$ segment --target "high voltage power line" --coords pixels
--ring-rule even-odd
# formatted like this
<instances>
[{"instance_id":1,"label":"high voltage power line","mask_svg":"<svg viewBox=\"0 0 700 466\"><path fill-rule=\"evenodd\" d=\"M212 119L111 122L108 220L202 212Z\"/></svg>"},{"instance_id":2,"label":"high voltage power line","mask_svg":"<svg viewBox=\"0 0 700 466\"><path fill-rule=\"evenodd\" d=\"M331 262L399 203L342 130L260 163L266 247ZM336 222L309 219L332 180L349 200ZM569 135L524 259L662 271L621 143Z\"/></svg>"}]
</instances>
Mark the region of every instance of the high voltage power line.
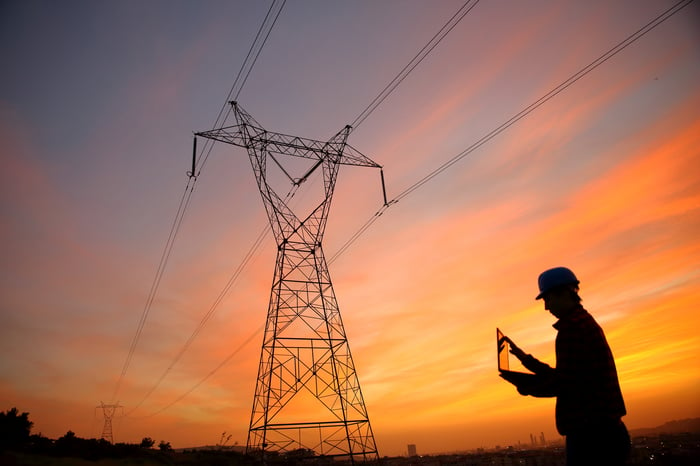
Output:
<instances>
[{"instance_id":1,"label":"high voltage power line","mask_svg":"<svg viewBox=\"0 0 700 466\"><path fill-rule=\"evenodd\" d=\"M427 56L466 15L478 4L479 0L467 0L458 10L428 42L409 62L370 103L356 118L350 125L354 129L364 122L367 117L384 101Z\"/></svg>"},{"instance_id":2,"label":"high voltage power line","mask_svg":"<svg viewBox=\"0 0 700 466\"><path fill-rule=\"evenodd\" d=\"M327 263L330 264L339 258L366 230L370 228L389 207L406 197L500 134L601 65L693 2L693 0L682 0L666 10L606 52L494 129L402 191L390 201L386 203L363 224L331 257ZM469 6L470 0L468 0L430 41L358 116L353 123L355 128L369 116L407 76L439 43L476 4L478 0ZM147 417L156 415L180 401L223 367L263 329L259 328L201 380L182 395ZM204 323L210 318L214 308L221 301L261 243L260 235L238 268L203 320ZM184 348L175 359L177 360L184 352ZM267 234L268 227L261 235ZM202 322L196 331L201 330ZM191 343L192 336L187 344Z\"/></svg>"},{"instance_id":3,"label":"high voltage power line","mask_svg":"<svg viewBox=\"0 0 700 466\"><path fill-rule=\"evenodd\" d=\"M264 330L264 323L252 333L238 346L211 371L188 390L170 402L151 414L140 417L142 418L149 418L158 415L183 399L195 390L222 368L261 332Z\"/></svg>"},{"instance_id":4,"label":"high voltage power line","mask_svg":"<svg viewBox=\"0 0 700 466\"><path fill-rule=\"evenodd\" d=\"M282 0L278 6L278 0L273 0L248 52L241 67L212 127L218 127L221 120L222 124L229 118L231 111L231 107L227 104L232 100L237 100L243 87L247 81L254 66L275 25L280 14L286 3L286 0ZM205 138L205 145L202 154L206 151L206 155L202 158L200 153L200 158L201 162L198 168L197 175L199 174L206 163L213 147L213 141ZM220 117L226 112L222 121ZM260 39L264 34L264 39ZM193 165L193 173L195 168Z\"/></svg>"},{"instance_id":5,"label":"high voltage power line","mask_svg":"<svg viewBox=\"0 0 700 466\"><path fill-rule=\"evenodd\" d=\"M199 167L193 164L192 171L188 173L189 177L183 194L180 200L161 258L134 335L131 341L124 364L113 393L112 400L116 399L125 376L129 367L157 292L172 251L173 246L193 194L197 179L212 149L212 145L205 144L201 153L207 155L199 158L200 162ZM227 103L233 95L237 97L240 93L287 0L273 0L251 46L239 72L215 121L214 126L224 122L230 116L228 112L222 119ZM194 151L196 154L196 139L195 141ZM180 358L182 354L178 354L176 360ZM166 376L162 376L158 383ZM264 39L260 39L264 34ZM186 346L190 343L189 339Z\"/></svg>"},{"instance_id":6,"label":"high voltage power line","mask_svg":"<svg viewBox=\"0 0 700 466\"><path fill-rule=\"evenodd\" d=\"M579 80L583 77L642 37L695 0L682 0L669 8L580 70L501 124L482 137L401 192L389 202L385 204L362 225L339 249L329 260L329 264L333 262L349 248L365 231L371 227L387 209L427 183L510 127Z\"/></svg>"},{"instance_id":7,"label":"high voltage power line","mask_svg":"<svg viewBox=\"0 0 700 466\"><path fill-rule=\"evenodd\" d=\"M188 181L182 196L163 251L161 255L160 261L142 312L138 323L136 332L131 341L127 356L123 366L112 396L112 400L116 399L125 376L129 367L149 313L154 300L171 253L174 242L183 220L193 192L196 178L191 177Z\"/></svg>"},{"instance_id":8,"label":"high voltage power line","mask_svg":"<svg viewBox=\"0 0 700 466\"><path fill-rule=\"evenodd\" d=\"M189 348L209 320L212 318L218 307L229 292L246 266L250 263L263 241L270 231L269 226L262 230L240 264L238 266L207 312L202 318L196 328L156 382L136 405L125 414L128 416L139 408L150 396L158 387ZM223 363L184 395L180 397L175 401L158 411L158 413L175 403L191 392L226 363ZM292 189L288 194L285 201L290 200L294 195L297 189ZM242 349L243 345L226 358L226 362L236 353ZM248 338L245 343L246 344L259 330L255 334Z\"/></svg>"},{"instance_id":9,"label":"high voltage power line","mask_svg":"<svg viewBox=\"0 0 700 466\"><path fill-rule=\"evenodd\" d=\"M357 117L354 122L354 127L359 126L423 60L444 38L473 8L480 0L467 0L418 53ZM164 372L138 404L127 413L128 416L141 406L151 395L187 350L233 285L242 271L260 246L262 239L271 231L268 225L256 240L207 313L202 319L195 330ZM245 82L266 40L280 13L284 3L277 9L277 13L273 14L274 1L264 19L263 26L274 14L274 18L262 44L255 53L255 58L245 74L241 87ZM202 153L207 152L198 171L194 161L190 177L196 181L213 147L213 142L207 139L208 149L206 143ZM222 363L186 393L152 415L158 414L183 398L226 364ZM240 88L236 91L237 84L247 66L244 62L228 95L227 101L235 94L236 100L240 92ZM258 329L246 339L244 344L240 346L230 355L226 358L226 362L263 329ZM254 52L255 44L261 36L262 25L246 58L246 63ZM287 196L287 200L293 196L299 185L295 184ZM213 127L217 127L218 122L224 111L222 107ZM223 105L229 109L224 120L229 116L231 106ZM191 190L187 200L191 195Z\"/></svg>"},{"instance_id":10,"label":"high voltage power line","mask_svg":"<svg viewBox=\"0 0 700 466\"><path fill-rule=\"evenodd\" d=\"M269 228L265 228L257 238L253 246L246 255L244 259L236 269L224 288L219 294L207 312L202 318L196 328L156 382L136 405L128 411L127 416L135 411L145 402L161 383L185 353L204 327L214 314L216 309L226 295L230 290L240 274L250 261L260 244L269 232Z\"/></svg>"}]
</instances>

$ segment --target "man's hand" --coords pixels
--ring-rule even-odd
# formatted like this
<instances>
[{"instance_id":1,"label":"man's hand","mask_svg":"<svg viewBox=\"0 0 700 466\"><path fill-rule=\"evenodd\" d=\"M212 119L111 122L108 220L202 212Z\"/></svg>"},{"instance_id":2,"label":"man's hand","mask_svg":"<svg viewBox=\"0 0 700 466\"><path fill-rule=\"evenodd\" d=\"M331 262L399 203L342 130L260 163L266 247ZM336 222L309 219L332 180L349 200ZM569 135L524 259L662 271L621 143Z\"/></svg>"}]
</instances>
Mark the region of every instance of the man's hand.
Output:
<instances>
[{"instance_id":1,"label":"man's hand","mask_svg":"<svg viewBox=\"0 0 700 466\"><path fill-rule=\"evenodd\" d=\"M522 383L515 380L506 376L501 372L499 375L502 378L515 386L519 394L525 396L529 395L529 392L526 386L527 384Z\"/></svg>"},{"instance_id":2,"label":"man's hand","mask_svg":"<svg viewBox=\"0 0 700 466\"><path fill-rule=\"evenodd\" d=\"M520 360L522 361L527 355L524 351L519 348L510 338L506 336L506 337L503 338L509 343L510 349L510 353L512 354Z\"/></svg>"},{"instance_id":3,"label":"man's hand","mask_svg":"<svg viewBox=\"0 0 700 466\"><path fill-rule=\"evenodd\" d=\"M527 396L530 394L526 388L526 387L516 385L517 390L520 395Z\"/></svg>"}]
</instances>

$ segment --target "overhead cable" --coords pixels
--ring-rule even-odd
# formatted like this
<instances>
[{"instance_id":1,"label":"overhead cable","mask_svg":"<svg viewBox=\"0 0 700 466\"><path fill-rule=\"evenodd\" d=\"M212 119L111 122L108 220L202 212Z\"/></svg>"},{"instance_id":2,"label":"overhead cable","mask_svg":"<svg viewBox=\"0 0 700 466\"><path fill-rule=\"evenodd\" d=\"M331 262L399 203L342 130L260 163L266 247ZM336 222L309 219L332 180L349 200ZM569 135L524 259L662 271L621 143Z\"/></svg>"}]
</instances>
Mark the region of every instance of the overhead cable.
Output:
<instances>
[{"instance_id":1,"label":"overhead cable","mask_svg":"<svg viewBox=\"0 0 700 466\"><path fill-rule=\"evenodd\" d=\"M135 334L131 341L124 364L113 393L112 400L116 399L131 362L156 295L170 256L176 238L193 194L197 179L211 151L213 146L205 144L202 150L202 154L206 152L206 156L202 158L196 171L194 166L186 185L185 190L181 198L153 281L137 326ZM287 0L281 0L281 6L277 6L279 0L273 0L246 57L215 121L214 127L225 122L228 117L228 113L221 119L225 108L229 108L228 103L234 93L238 97L263 47ZM267 29L264 40L260 43L260 38ZM243 81L239 80L247 68ZM254 53L255 57L251 63L249 59ZM270 19L275 9L274 20Z\"/></svg>"},{"instance_id":2,"label":"overhead cable","mask_svg":"<svg viewBox=\"0 0 700 466\"><path fill-rule=\"evenodd\" d=\"M350 125L355 130L406 78L427 56L464 17L475 7L479 0L467 0L430 40L393 79L371 102L355 119Z\"/></svg>"},{"instance_id":3,"label":"overhead cable","mask_svg":"<svg viewBox=\"0 0 700 466\"><path fill-rule=\"evenodd\" d=\"M383 206L361 226L359 230L348 239L330 259L329 263L335 260L347 250L389 207L415 191L471 153L479 148L535 110L605 62L632 44L668 19L690 4L694 0L682 0L666 10L643 26L619 43L585 66L538 99L514 115L506 121L454 156L401 192L391 201Z\"/></svg>"},{"instance_id":4,"label":"overhead cable","mask_svg":"<svg viewBox=\"0 0 700 466\"><path fill-rule=\"evenodd\" d=\"M141 406L151 395L162 382L185 353L202 330L206 324L212 317L243 271L255 255L263 241L271 231L271 227L267 225L258 236L249 250L211 306L206 314L203 316L198 325L185 343L156 382L136 406L130 410L127 414L128 417ZM226 358L225 362L221 363L202 380L175 401L153 414L154 415L159 413L176 403L190 393L222 367L256 335L263 329L258 329L233 353ZM293 198L299 188L299 184L294 184L286 196L284 202L287 202Z\"/></svg>"},{"instance_id":5,"label":"overhead cable","mask_svg":"<svg viewBox=\"0 0 700 466\"><path fill-rule=\"evenodd\" d=\"M229 363L231 359L235 356L256 337L264 328L264 324L252 333L237 347L212 370L204 377L189 389L175 399L151 414L143 416L137 416L140 418L149 418L157 415L163 412L179 402L195 390L227 364Z\"/></svg>"},{"instance_id":6,"label":"overhead cable","mask_svg":"<svg viewBox=\"0 0 700 466\"><path fill-rule=\"evenodd\" d=\"M157 292L167 264L170 257L174 242L181 225L194 188L194 182L191 177L187 183L185 190L180 200L176 214L174 219L153 280L143 309L137 325L137 329L131 341L123 367L117 382L112 396L112 400L116 399L122 383L130 365L132 359Z\"/></svg>"},{"instance_id":7,"label":"overhead cable","mask_svg":"<svg viewBox=\"0 0 700 466\"><path fill-rule=\"evenodd\" d=\"M127 416L137 410L152 394L160 385L186 352L208 322L215 313L218 307L234 285L243 270L251 260L257 251L261 243L270 231L270 227L266 227L258 236L253 245L236 269L205 315L201 318L200 322L159 378L144 396L139 403L132 408L127 414Z\"/></svg>"},{"instance_id":8,"label":"overhead cable","mask_svg":"<svg viewBox=\"0 0 700 466\"><path fill-rule=\"evenodd\" d=\"M286 0L273 0L248 52L241 67L212 127L217 128L223 126L230 115L232 108L229 102L233 100L237 100L249 76L279 17L286 3ZM214 140L206 139L201 154L205 154L200 163L198 173L204 167L212 150L214 144Z\"/></svg>"}]
</instances>

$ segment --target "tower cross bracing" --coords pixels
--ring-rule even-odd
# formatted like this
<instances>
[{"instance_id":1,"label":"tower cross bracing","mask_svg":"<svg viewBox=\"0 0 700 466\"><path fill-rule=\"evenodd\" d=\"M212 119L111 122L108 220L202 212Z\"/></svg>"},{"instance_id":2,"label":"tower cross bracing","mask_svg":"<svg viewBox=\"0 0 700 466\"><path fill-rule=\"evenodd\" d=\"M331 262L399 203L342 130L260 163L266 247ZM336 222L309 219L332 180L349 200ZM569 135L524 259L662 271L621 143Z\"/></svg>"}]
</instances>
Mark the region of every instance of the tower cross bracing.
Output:
<instances>
[{"instance_id":1,"label":"tower cross bracing","mask_svg":"<svg viewBox=\"0 0 700 466\"><path fill-rule=\"evenodd\" d=\"M264 454L270 452L321 455L363 461L376 460L379 456L322 247L323 236L340 165L382 168L346 143L351 127L347 126L328 141L321 141L266 131L235 102L231 102L237 125L197 133L195 135L246 148L278 248L258 371L247 442L247 452ZM317 170L322 170L324 196L305 218L298 217L268 182L268 163L271 159L297 187ZM310 159L309 167L300 178L294 178L284 169L284 156Z\"/></svg>"},{"instance_id":2,"label":"tower cross bracing","mask_svg":"<svg viewBox=\"0 0 700 466\"><path fill-rule=\"evenodd\" d=\"M102 433L101 438L109 442L110 443L114 443L113 431L112 424L112 420L118 408L123 408L118 402L114 404L106 404L100 401L100 406L95 407L102 409L103 413L104 420L104 424Z\"/></svg>"}]
</instances>

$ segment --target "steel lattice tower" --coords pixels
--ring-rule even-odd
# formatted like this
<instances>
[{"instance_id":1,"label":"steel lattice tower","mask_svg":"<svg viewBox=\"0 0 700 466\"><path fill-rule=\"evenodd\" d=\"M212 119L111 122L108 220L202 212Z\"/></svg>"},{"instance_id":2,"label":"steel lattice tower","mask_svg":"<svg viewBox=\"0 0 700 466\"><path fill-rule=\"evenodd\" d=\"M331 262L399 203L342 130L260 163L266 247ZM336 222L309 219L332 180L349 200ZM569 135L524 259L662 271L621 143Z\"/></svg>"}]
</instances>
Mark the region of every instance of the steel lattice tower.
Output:
<instances>
[{"instance_id":1,"label":"steel lattice tower","mask_svg":"<svg viewBox=\"0 0 700 466\"><path fill-rule=\"evenodd\" d=\"M117 403L115 404L105 404L101 401L99 406L96 407L102 409L104 418L104 425L102 434L101 438L106 440L110 443L114 443L113 438L112 420L115 414L117 408L123 407Z\"/></svg>"},{"instance_id":2,"label":"steel lattice tower","mask_svg":"<svg viewBox=\"0 0 700 466\"><path fill-rule=\"evenodd\" d=\"M347 126L328 141L313 140L266 131L235 102L231 102L237 125L197 133L195 135L246 148L248 153L278 248L247 441L247 452L265 456L265 452L294 453L302 456L319 455L349 459L353 462L378 459L378 452L322 248L322 240L340 165L382 168L346 143L351 127ZM322 169L325 196L305 219L299 218L269 184L267 177L267 162L271 159L297 187L317 169ZM280 162L282 155L310 159L309 168L301 178L292 178Z\"/></svg>"}]
</instances>

